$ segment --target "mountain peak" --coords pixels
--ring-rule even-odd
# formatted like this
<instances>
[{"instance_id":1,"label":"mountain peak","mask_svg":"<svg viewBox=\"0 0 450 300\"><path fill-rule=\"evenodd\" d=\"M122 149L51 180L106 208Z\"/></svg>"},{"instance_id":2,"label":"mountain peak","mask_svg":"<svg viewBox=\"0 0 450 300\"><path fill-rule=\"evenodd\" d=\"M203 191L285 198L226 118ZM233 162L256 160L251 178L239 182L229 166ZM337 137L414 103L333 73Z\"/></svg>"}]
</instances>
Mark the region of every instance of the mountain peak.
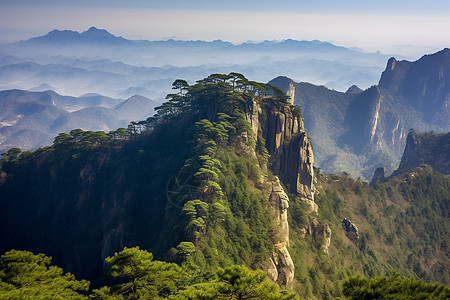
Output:
<instances>
[{"instance_id":1,"label":"mountain peak","mask_svg":"<svg viewBox=\"0 0 450 300\"><path fill-rule=\"evenodd\" d=\"M68 30L61 30L55 29L51 31L46 35L32 38L23 42L27 43L44 44L51 44L65 46L71 46L75 45L88 43L101 44L123 44L132 41L129 41L121 37L118 37L110 33L104 29L99 29L93 26L87 30L81 33L76 31Z\"/></svg>"},{"instance_id":2,"label":"mountain peak","mask_svg":"<svg viewBox=\"0 0 450 300\"><path fill-rule=\"evenodd\" d=\"M99 29L93 26L88 29L88 30L81 33L81 35L92 36L99 36L112 37L117 38L117 37L107 31L108 30L103 29Z\"/></svg>"},{"instance_id":3,"label":"mountain peak","mask_svg":"<svg viewBox=\"0 0 450 300\"><path fill-rule=\"evenodd\" d=\"M358 94L362 92L364 90L360 89L357 85L353 85L349 87L346 92L348 94Z\"/></svg>"},{"instance_id":4,"label":"mountain peak","mask_svg":"<svg viewBox=\"0 0 450 300\"><path fill-rule=\"evenodd\" d=\"M411 130L408 135L406 141L406 146L397 172L415 167L423 164L427 164L431 166L436 170L445 174L450 174L450 133L439 133L429 132L421 133Z\"/></svg>"},{"instance_id":5,"label":"mountain peak","mask_svg":"<svg viewBox=\"0 0 450 300\"><path fill-rule=\"evenodd\" d=\"M107 31L103 29L98 29L94 26L91 26L87 31L87 32L94 31Z\"/></svg>"}]
</instances>

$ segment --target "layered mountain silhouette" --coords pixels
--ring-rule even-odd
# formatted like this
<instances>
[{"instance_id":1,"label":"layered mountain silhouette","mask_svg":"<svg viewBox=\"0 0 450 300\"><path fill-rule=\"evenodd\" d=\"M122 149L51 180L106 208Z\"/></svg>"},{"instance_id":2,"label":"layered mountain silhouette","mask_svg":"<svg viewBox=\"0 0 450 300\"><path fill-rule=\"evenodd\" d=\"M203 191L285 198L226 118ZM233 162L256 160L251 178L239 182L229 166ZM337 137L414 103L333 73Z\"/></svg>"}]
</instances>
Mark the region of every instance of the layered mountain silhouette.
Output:
<instances>
[{"instance_id":1,"label":"layered mountain silhouette","mask_svg":"<svg viewBox=\"0 0 450 300\"><path fill-rule=\"evenodd\" d=\"M287 40L279 41L249 42L237 45L219 40L211 41L183 41L175 40L159 41L131 40L116 36L103 29L92 27L86 31L80 32L68 30L54 30L45 35L3 46L0 55L0 89L30 89L45 84L52 86L58 92L77 96L87 93L93 92L115 97L131 88L145 90L143 96L155 98L157 94L162 99L170 90L170 83L179 78L183 78L193 83L198 78L205 77L212 73L239 72L262 82L266 82L282 73L294 79L300 79L317 84L324 84L331 88L345 90L349 85L356 84L363 87L367 87L375 83L389 56L378 53L367 53L334 45L328 42ZM159 85L154 83L159 80L167 80L169 85Z\"/></svg>"},{"instance_id":2,"label":"layered mountain silhouette","mask_svg":"<svg viewBox=\"0 0 450 300\"><path fill-rule=\"evenodd\" d=\"M81 97L62 96L52 91L34 92L19 90L0 91L0 101L2 108L0 112L0 147L2 151L15 147L28 150L51 144L54 138L58 133L71 131L76 128L94 131L107 131L127 126L130 121L144 119L154 113L154 108L158 103L145 97L136 95L124 100L111 98L100 95L88 95Z\"/></svg>"},{"instance_id":3,"label":"layered mountain silhouette","mask_svg":"<svg viewBox=\"0 0 450 300\"><path fill-rule=\"evenodd\" d=\"M53 30L44 36L36 37L28 39L30 40L18 42L18 44L26 45L29 44L39 44L43 45L52 44L58 46L73 46L78 44L82 44L91 43L101 45L115 45L113 46L122 45L132 42L121 37L117 37L113 35L107 31L103 29L98 29L94 26L85 31L81 33L75 31L69 30Z\"/></svg>"},{"instance_id":4,"label":"layered mountain silhouette","mask_svg":"<svg viewBox=\"0 0 450 300\"><path fill-rule=\"evenodd\" d=\"M432 131L443 132L450 132L450 113L449 109L450 93L450 49L444 49L434 54L426 55L414 62L398 61L394 58L389 59L385 70L382 74L378 84L363 91L353 85L344 93L306 83L297 83L286 77L279 77L269 82L286 91L290 90L294 97L294 102L302 108L305 121L305 126L310 134L315 150L318 165L326 172L334 172L345 169L356 176L362 176L369 180L377 167L386 167L387 172L392 172L398 166L405 144L406 137L410 128L422 132Z\"/></svg>"}]
</instances>

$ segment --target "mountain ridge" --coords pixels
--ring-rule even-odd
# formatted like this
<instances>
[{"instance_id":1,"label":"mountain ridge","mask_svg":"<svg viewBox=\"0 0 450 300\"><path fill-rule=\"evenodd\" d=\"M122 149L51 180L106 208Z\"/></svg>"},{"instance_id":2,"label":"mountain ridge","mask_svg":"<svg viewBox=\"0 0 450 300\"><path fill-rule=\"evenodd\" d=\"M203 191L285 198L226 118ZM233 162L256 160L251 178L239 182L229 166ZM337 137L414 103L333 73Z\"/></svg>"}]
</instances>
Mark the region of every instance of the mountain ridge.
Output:
<instances>
[{"instance_id":1,"label":"mountain ridge","mask_svg":"<svg viewBox=\"0 0 450 300\"><path fill-rule=\"evenodd\" d=\"M444 49L436 53L424 56L414 62L398 61L394 58L388 60L385 70L380 76L379 85L375 85L363 91L358 88L350 88L344 93L302 82L297 83L286 77L277 77L269 82L285 91L294 90L294 103L302 108L305 119L305 126L309 133L315 146L316 158L323 171L333 173L346 170L356 176L360 176L369 180L377 167L385 167L388 173L393 172L397 167L404 149L407 133L410 128L423 132L434 130L436 132L450 132L450 49Z\"/></svg>"},{"instance_id":2,"label":"mountain ridge","mask_svg":"<svg viewBox=\"0 0 450 300\"><path fill-rule=\"evenodd\" d=\"M2 106L0 113L0 150L5 151L11 148L20 148L24 150L31 150L51 144L57 133L70 131L77 128L96 131L101 130L108 131L127 126L130 121L146 118L154 113L153 108L160 104L150 99L142 96L133 96L125 100L111 98L100 95L94 95L79 97L63 96L51 90L35 92L16 89L12 90L0 91L0 99ZM37 134L29 134L30 130Z\"/></svg>"},{"instance_id":3,"label":"mountain ridge","mask_svg":"<svg viewBox=\"0 0 450 300\"><path fill-rule=\"evenodd\" d=\"M448 252L449 224L447 200L450 192L449 178L427 166L420 166L370 186L366 183L347 174L325 175L313 168L314 158L300 108L288 104L288 96L269 85L246 80L241 74L213 74L189 87L182 79L172 85L180 93L168 95L168 101L157 108L157 115L142 122L132 123L128 131L118 130L109 134L79 130L59 134L52 145L30 153L12 148L0 162L0 202L0 251L20 248L52 255L56 264L80 277L92 280L94 288L103 285L104 258L126 247L138 246L153 253L155 257L183 265L191 270L209 270L238 263L266 271L271 279L282 286L294 289L302 299L333 298L343 297L340 282L357 273L370 277L388 275L394 268L404 276L448 284L450 263Z\"/></svg>"},{"instance_id":4,"label":"mountain ridge","mask_svg":"<svg viewBox=\"0 0 450 300\"><path fill-rule=\"evenodd\" d=\"M430 165L434 169L444 174L449 175L450 173L450 132L444 133L437 133L431 132L421 133L410 130L407 137L405 149L403 153L401 161L398 168L393 174L397 174L403 171L417 167L422 164Z\"/></svg>"}]
</instances>

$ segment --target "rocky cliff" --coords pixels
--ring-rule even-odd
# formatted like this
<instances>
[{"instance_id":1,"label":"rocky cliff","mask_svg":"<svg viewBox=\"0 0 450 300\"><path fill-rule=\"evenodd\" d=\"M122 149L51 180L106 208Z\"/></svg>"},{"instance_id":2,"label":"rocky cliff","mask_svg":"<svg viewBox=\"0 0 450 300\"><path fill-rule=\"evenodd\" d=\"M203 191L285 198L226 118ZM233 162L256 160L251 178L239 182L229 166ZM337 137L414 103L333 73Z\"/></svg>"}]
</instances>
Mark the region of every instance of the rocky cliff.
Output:
<instances>
[{"instance_id":1,"label":"rocky cliff","mask_svg":"<svg viewBox=\"0 0 450 300\"><path fill-rule=\"evenodd\" d=\"M377 85L362 91L353 87L344 93L302 82L297 83L286 77L275 78L270 83L294 95L294 104L299 105L305 118L305 127L314 145L316 164L324 171L328 173L350 172L354 177L362 177L369 180L377 167L385 167L388 174L396 169L405 146L407 133L410 128L423 132L431 131L440 132L450 132L450 49L446 48L434 54L426 55L414 62L398 60L394 58L389 59Z\"/></svg>"},{"instance_id":2,"label":"rocky cliff","mask_svg":"<svg viewBox=\"0 0 450 300\"><path fill-rule=\"evenodd\" d=\"M266 147L270 155L270 168L274 174L278 175L283 183L289 187L290 191L294 192L305 200L309 200L314 201L314 192L313 181L314 173L313 169L314 159L312 147L305 130L302 116L299 108L291 105L285 105L274 102L266 102L261 105L255 101L246 107L246 118L251 123L253 131L256 135L256 138L264 138Z\"/></svg>"},{"instance_id":3,"label":"rocky cliff","mask_svg":"<svg viewBox=\"0 0 450 300\"><path fill-rule=\"evenodd\" d=\"M183 111L175 110L170 114L166 110L153 129L143 135L92 143L89 133L84 138L61 134L53 146L31 153L9 156L2 164L0 188L2 210L0 214L0 252L17 247L54 256L54 261L69 271L91 280L100 278L104 271L103 259L124 248L138 245L158 257L183 263L187 258L181 246L190 243L195 253L191 259L205 270L228 263L245 264L258 267L265 265L270 277L282 286L289 287L294 279L294 264L289 251L290 242L288 216L289 200L308 203L310 214L318 211L314 200L314 181L312 148L303 126L303 120L299 109L277 98L266 98L223 91L223 87L210 82L206 93L201 93L194 89L188 101L197 101ZM208 111L216 111L215 115L209 116ZM279 178L275 180L268 170Z\"/></svg>"},{"instance_id":4,"label":"rocky cliff","mask_svg":"<svg viewBox=\"0 0 450 300\"><path fill-rule=\"evenodd\" d=\"M427 55L414 62L404 61L399 61L392 57L388 62L385 70L382 74L378 85L382 90L387 92L398 101L404 101L415 110L422 113L421 119L422 121L444 129L450 127L450 110L449 106L450 102L450 49L446 48L436 53Z\"/></svg>"},{"instance_id":5,"label":"rocky cliff","mask_svg":"<svg viewBox=\"0 0 450 300\"><path fill-rule=\"evenodd\" d=\"M411 130L408 135L406 142L406 146L397 172L415 167L423 164L427 164L431 166L436 170L444 174L450 174L450 133L444 133L440 134L431 132L425 133L421 133Z\"/></svg>"},{"instance_id":6,"label":"rocky cliff","mask_svg":"<svg viewBox=\"0 0 450 300\"><path fill-rule=\"evenodd\" d=\"M269 168L288 188L294 195L298 196L299 200L307 202L311 208L311 212L317 212L317 206L314 201L313 170L314 158L311 144L304 129L303 119L299 108L292 105L288 105L272 101L259 102L255 101L246 106L246 119L251 125L256 139L264 140L267 150L270 155ZM271 214L276 226L272 239L274 246L274 251L267 270L270 278L283 286L288 286L293 282L295 268L287 247L289 243L289 226L287 218L287 210L289 206L289 199L278 179L273 184L270 192Z\"/></svg>"},{"instance_id":7,"label":"rocky cliff","mask_svg":"<svg viewBox=\"0 0 450 300\"><path fill-rule=\"evenodd\" d=\"M271 215L274 225L274 229L271 235L271 239L274 245L274 250L270 258L266 268L269 278L285 287L289 286L293 283L295 267L287 247L289 246L289 227L288 218L289 198L280 183L278 177L276 180L271 183L271 189L269 198L270 204Z\"/></svg>"}]
</instances>

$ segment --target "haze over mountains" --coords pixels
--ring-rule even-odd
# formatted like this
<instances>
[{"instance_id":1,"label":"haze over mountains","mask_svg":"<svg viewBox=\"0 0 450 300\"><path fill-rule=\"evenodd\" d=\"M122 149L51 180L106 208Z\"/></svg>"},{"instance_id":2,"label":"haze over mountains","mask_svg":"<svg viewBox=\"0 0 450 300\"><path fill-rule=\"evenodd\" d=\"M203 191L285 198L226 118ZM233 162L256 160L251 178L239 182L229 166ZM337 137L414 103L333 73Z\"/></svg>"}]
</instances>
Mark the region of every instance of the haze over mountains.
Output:
<instances>
[{"instance_id":1,"label":"haze over mountains","mask_svg":"<svg viewBox=\"0 0 450 300\"><path fill-rule=\"evenodd\" d=\"M413 129L420 132L434 131L439 132L450 132L450 50L447 48L434 54L424 56L415 62L401 61L394 58L389 59L385 70L382 74L378 84L363 91L356 86L352 86L345 93L303 82L297 83L286 77L278 77L269 83L294 94L294 103L301 107L305 121L305 126L312 140L317 163L325 172L334 173L344 170L349 172L354 176L361 176L369 181L376 167L385 167L388 174L396 169L400 161L409 129Z\"/></svg>"},{"instance_id":2,"label":"haze over mountains","mask_svg":"<svg viewBox=\"0 0 450 300\"><path fill-rule=\"evenodd\" d=\"M247 80L240 74L212 74L190 88L168 97L169 101L158 107L156 115L148 119L144 131L136 130L132 137L77 131L59 135L52 146L26 153L13 148L0 162L0 252L21 249L53 256L53 262L81 278L92 280L93 289L111 283L102 276L108 270L104 260L125 248L138 246L153 253L154 257L182 265L187 270L187 286L204 281L203 271L210 277L214 269L237 264L263 270L272 281L299 294L298 299L343 299L342 281L354 274L371 277L389 274L394 268L403 276L448 285L450 264L448 245L450 234L449 213L450 179L429 166L408 164L412 168L371 186L346 174L320 174L314 166L314 155L300 108L289 104L287 95L265 84ZM448 144L448 136L416 138L418 147L404 153L415 161L436 151L427 151L428 145ZM0 288L14 293L16 286L1 284ZM43 97L42 103L65 101ZM102 288L102 294L115 293L116 289ZM365 94L355 87L347 93ZM437 161L441 164L448 159L443 155ZM448 299L450 288L445 295L436 299ZM356 98L371 103L372 98ZM152 287L152 282L145 280L145 285ZM379 121L383 118L380 104ZM213 295L204 299L219 299ZM165 293L160 299L169 299Z\"/></svg>"},{"instance_id":3,"label":"haze over mountains","mask_svg":"<svg viewBox=\"0 0 450 300\"><path fill-rule=\"evenodd\" d=\"M52 91L34 92L19 90L0 91L0 101L1 105L0 116L0 152L15 147L28 150L50 145L57 134L63 132L67 133L76 128L94 131L108 131L127 126L130 121L145 119L154 113L154 108L159 103L141 96L134 96L124 100L111 98L99 95L87 95L80 97L62 96Z\"/></svg>"},{"instance_id":4,"label":"haze over mountains","mask_svg":"<svg viewBox=\"0 0 450 300\"><path fill-rule=\"evenodd\" d=\"M378 53L365 53L361 51L336 46L327 42L286 40L255 43L250 42L236 45L218 40L210 42L200 41L177 41L173 40L161 41L130 40L112 35L107 31L92 27L84 32L53 30L46 35L7 45L2 45L0 53L0 89L33 89L43 84L53 87L56 92L68 95L78 96L93 92L112 97L130 97L134 91L146 97L163 98L170 90L170 84L177 78L183 78L191 82L213 73L240 72L253 79L265 82L279 75L285 75L296 80L326 85L327 87L344 91L352 84L365 88L375 83L389 56Z\"/></svg>"},{"instance_id":5,"label":"haze over mountains","mask_svg":"<svg viewBox=\"0 0 450 300\"><path fill-rule=\"evenodd\" d=\"M92 27L84 32L53 30L46 35L2 46L0 56L0 89L18 89L39 92L43 94L5 90L1 95L12 101L11 95L20 95L21 101L30 102L26 123L17 103L9 104L12 108L3 111L0 120L0 149L5 150L11 147L19 147L26 150L49 144L57 133L77 128L106 131L126 126L127 122L146 118L154 113L153 108L169 93L172 82L179 77L191 83L212 73L240 72L255 80L266 82L276 77L270 83L294 94L295 103L301 107L305 120L305 126L311 136L316 156L316 163L323 171L332 173L346 171L369 181L376 167L384 167L390 173L398 166L408 130L445 132L450 130L448 105L449 93L448 73L450 60L448 48L414 62L410 62L378 53L369 53L337 46L326 42L290 40L235 44L218 40L210 42L200 41L158 41L130 40L112 35L107 31ZM68 106L45 106L39 97L62 97L61 95L79 96ZM116 105L130 97L126 109Z\"/></svg>"}]
</instances>

